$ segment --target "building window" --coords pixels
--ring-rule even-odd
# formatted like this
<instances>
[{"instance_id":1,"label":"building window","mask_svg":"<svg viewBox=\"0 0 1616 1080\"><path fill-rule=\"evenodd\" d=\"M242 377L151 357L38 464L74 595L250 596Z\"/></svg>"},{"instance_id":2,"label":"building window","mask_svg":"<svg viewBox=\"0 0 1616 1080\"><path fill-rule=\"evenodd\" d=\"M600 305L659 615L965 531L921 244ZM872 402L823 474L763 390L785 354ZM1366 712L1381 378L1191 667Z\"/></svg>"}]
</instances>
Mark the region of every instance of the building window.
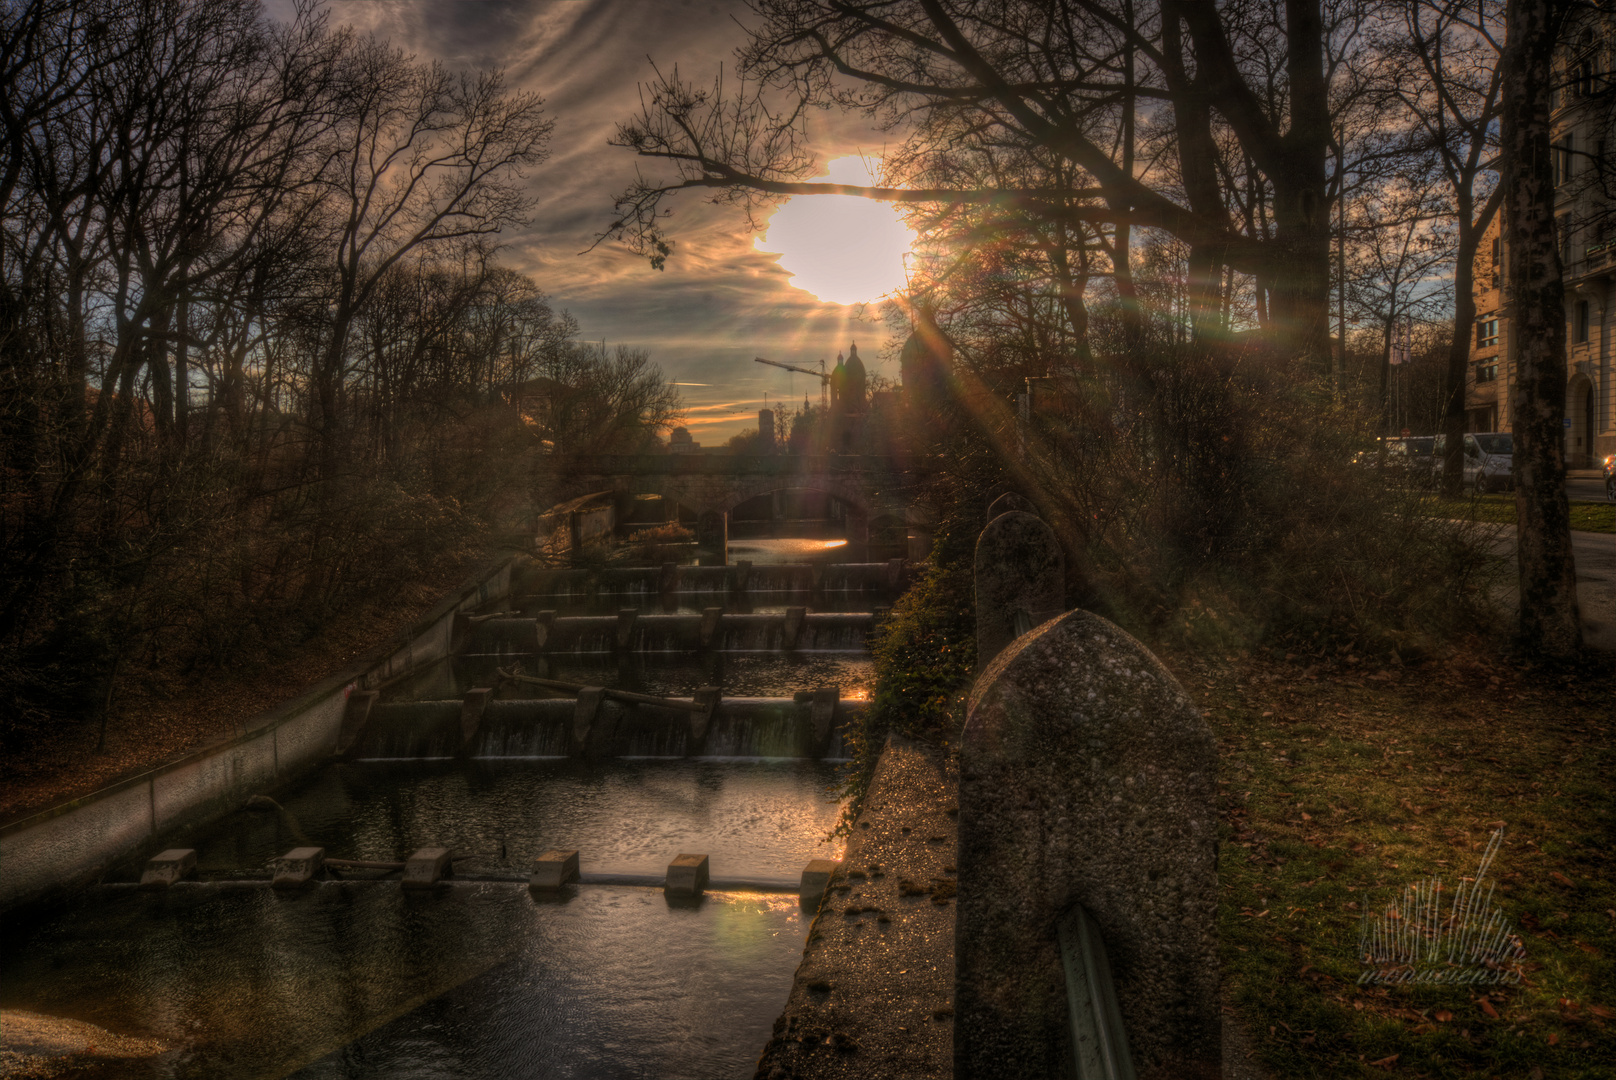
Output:
<instances>
[{"instance_id":1,"label":"building window","mask_svg":"<svg viewBox=\"0 0 1616 1080\"><path fill-rule=\"evenodd\" d=\"M1576 303L1574 321L1574 343L1582 344L1588 342L1590 319L1590 306L1588 300L1583 300Z\"/></svg>"},{"instance_id":2,"label":"building window","mask_svg":"<svg viewBox=\"0 0 1616 1080\"><path fill-rule=\"evenodd\" d=\"M1595 92L1595 82L1594 65L1592 57L1586 57L1575 65L1574 76L1577 95L1584 98L1592 97Z\"/></svg>"},{"instance_id":3,"label":"building window","mask_svg":"<svg viewBox=\"0 0 1616 1080\"><path fill-rule=\"evenodd\" d=\"M1476 371L1476 376L1475 380L1477 384L1489 382L1496 380L1498 372L1498 365L1496 361L1483 364L1478 364Z\"/></svg>"},{"instance_id":4,"label":"building window","mask_svg":"<svg viewBox=\"0 0 1616 1080\"><path fill-rule=\"evenodd\" d=\"M1575 149L1575 134L1569 131L1562 138L1559 144L1553 147L1552 161L1554 174L1553 183L1557 187L1567 183L1574 174L1573 160Z\"/></svg>"},{"instance_id":5,"label":"building window","mask_svg":"<svg viewBox=\"0 0 1616 1080\"><path fill-rule=\"evenodd\" d=\"M1477 321L1477 348L1484 348L1495 347L1498 343L1499 332L1498 327L1498 320L1495 316Z\"/></svg>"}]
</instances>

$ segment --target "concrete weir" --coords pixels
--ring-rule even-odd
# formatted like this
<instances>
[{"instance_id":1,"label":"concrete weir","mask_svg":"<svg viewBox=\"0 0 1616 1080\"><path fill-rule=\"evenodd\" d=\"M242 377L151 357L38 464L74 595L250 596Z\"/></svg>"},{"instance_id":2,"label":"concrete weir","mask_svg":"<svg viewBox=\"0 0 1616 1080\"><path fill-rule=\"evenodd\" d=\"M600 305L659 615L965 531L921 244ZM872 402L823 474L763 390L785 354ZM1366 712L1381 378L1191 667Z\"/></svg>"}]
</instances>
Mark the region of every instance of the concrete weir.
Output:
<instances>
[{"instance_id":1,"label":"concrete weir","mask_svg":"<svg viewBox=\"0 0 1616 1080\"><path fill-rule=\"evenodd\" d=\"M690 653L702 651L808 651L863 652L876 621L874 613L809 612L794 606L782 614L651 614L628 608L616 615L554 617L552 612L532 617L495 617L469 626L467 651L474 654L533 655L548 653Z\"/></svg>"},{"instance_id":2,"label":"concrete weir","mask_svg":"<svg viewBox=\"0 0 1616 1080\"><path fill-rule=\"evenodd\" d=\"M514 561L505 558L450 594L401 639L384 651L315 685L247 723L239 733L222 736L196 750L91 794L0 825L0 911L39 900L92 881L126 859L155 851L166 842L241 806L251 795L280 787L325 763L338 750L345 726L350 724L349 700L452 655L457 618L509 593Z\"/></svg>"},{"instance_id":3,"label":"concrete weir","mask_svg":"<svg viewBox=\"0 0 1616 1080\"><path fill-rule=\"evenodd\" d=\"M696 698L667 706L619 700L607 688L585 687L574 697L497 700L476 689L464 700L392 703L371 707L365 728L357 733L347 753L354 760L475 758L480 759L568 757L841 757L840 731L871 706L868 701L843 701L834 687L805 691L792 698L718 698L716 689L708 688Z\"/></svg>"}]
</instances>

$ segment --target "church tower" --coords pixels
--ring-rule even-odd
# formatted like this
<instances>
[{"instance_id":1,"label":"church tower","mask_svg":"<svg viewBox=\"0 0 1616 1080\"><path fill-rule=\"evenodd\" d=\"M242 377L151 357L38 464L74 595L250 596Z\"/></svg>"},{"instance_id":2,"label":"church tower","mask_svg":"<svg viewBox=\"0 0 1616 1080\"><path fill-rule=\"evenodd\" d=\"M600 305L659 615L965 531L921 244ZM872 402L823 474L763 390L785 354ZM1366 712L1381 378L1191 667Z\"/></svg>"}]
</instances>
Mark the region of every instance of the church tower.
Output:
<instances>
[{"instance_id":1,"label":"church tower","mask_svg":"<svg viewBox=\"0 0 1616 1080\"><path fill-rule=\"evenodd\" d=\"M858 355L856 342L851 344L848 358L845 365L846 375L842 399L842 411L848 413L861 413L865 411L867 398L867 376L866 369Z\"/></svg>"}]
</instances>

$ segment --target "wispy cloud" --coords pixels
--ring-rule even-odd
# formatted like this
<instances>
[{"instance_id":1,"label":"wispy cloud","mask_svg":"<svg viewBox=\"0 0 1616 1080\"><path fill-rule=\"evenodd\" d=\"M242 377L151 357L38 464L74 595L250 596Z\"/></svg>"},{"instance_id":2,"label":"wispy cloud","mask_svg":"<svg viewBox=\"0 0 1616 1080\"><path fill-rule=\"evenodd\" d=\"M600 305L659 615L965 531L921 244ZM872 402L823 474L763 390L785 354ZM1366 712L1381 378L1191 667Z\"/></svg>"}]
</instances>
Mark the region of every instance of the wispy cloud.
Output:
<instances>
[{"instance_id":1,"label":"wispy cloud","mask_svg":"<svg viewBox=\"0 0 1616 1080\"><path fill-rule=\"evenodd\" d=\"M608 145L616 126L639 108L638 83L651 76L648 59L700 82L711 78L744 40L741 24L754 19L744 1L583 0L564 2L419 0L411 3L334 4L332 20L379 34L423 59L438 59L453 68L503 67L510 87L541 93L556 124L548 161L532 170L528 181L540 201L532 226L506 237L506 262L534 277L556 304L577 316L584 339L645 348L669 379L680 383L690 413L725 436L753 425L760 399L819 393L813 379L751 363L754 355L807 366L836 357L855 338L869 363L889 334L868 310L820 301L793 286L777 255L754 250L753 236L736 208L712 206L690 192L673 203L669 225L676 252L661 273L619 246L603 245L582 255L611 217L612 197L632 180L639 162L630 151ZM825 114L812 118L820 161L862 150L879 156L884 136L857 119ZM270 10L285 15L291 0L271 0Z\"/></svg>"}]
</instances>

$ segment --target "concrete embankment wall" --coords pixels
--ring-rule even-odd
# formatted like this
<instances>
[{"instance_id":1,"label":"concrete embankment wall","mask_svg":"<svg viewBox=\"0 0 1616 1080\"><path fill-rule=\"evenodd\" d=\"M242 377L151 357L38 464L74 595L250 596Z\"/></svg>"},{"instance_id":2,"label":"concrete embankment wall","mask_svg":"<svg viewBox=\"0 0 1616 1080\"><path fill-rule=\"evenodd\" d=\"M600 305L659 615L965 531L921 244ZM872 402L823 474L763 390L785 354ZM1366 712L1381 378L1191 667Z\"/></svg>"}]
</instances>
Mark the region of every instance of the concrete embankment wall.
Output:
<instances>
[{"instance_id":1,"label":"concrete embankment wall","mask_svg":"<svg viewBox=\"0 0 1616 1080\"><path fill-rule=\"evenodd\" d=\"M321 764L335 751L349 693L372 688L450 654L456 614L509 593L514 561L506 558L445 598L378 662L374 657L327 679L247 723L239 733L222 737L184 756L96 792L0 826L0 911L43 899L55 893L93 880L122 860L156 848L159 839L179 830L199 826L242 805L248 796L295 779Z\"/></svg>"}]
</instances>

